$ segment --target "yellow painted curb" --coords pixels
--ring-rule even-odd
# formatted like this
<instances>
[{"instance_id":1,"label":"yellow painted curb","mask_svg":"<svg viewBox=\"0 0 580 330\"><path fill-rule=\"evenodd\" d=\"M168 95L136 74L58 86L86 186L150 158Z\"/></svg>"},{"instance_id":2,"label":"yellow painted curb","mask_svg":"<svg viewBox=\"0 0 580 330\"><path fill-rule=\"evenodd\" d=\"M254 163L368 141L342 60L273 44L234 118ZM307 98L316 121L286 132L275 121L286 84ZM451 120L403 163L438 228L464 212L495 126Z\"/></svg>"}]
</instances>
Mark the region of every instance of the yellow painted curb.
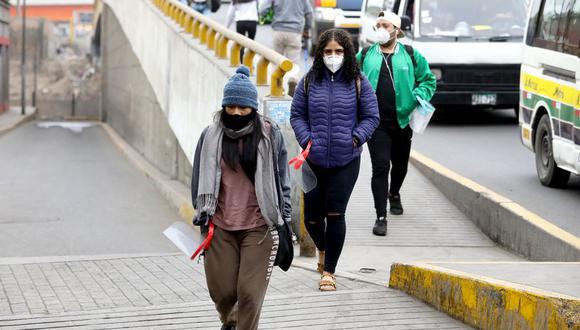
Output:
<instances>
[{"instance_id":1,"label":"yellow painted curb","mask_svg":"<svg viewBox=\"0 0 580 330\"><path fill-rule=\"evenodd\" d=\"M423 301L448 314L453 317L479 329L580 329L580 300L576 298L551 292L462 272L427 264L402 264L396 263L391 266L391 270L389 287L398 289Z\"/></svg>"}]
</instances>

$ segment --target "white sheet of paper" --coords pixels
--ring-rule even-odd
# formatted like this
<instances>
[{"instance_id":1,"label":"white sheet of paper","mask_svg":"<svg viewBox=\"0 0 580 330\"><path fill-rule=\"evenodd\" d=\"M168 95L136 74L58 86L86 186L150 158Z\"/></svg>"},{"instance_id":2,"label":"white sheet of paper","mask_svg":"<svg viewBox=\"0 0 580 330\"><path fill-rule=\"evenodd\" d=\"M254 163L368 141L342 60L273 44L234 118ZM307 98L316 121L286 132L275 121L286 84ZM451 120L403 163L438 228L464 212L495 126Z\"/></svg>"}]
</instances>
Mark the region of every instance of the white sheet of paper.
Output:
<instances>
[{"instance_id":1,"label":"white sheet of paper","mask_svg":"<svg viewBox=\"0 0 580 330\"><path fill-rule=\"evenodd\" d=\"M201 233L195 230L190 226L183 222L179 221L174 223L164 230L164 235L177 247L184 253L189 257L191 257L195 251L201 244L203 240Z\"/></svg>"}]
</instances>

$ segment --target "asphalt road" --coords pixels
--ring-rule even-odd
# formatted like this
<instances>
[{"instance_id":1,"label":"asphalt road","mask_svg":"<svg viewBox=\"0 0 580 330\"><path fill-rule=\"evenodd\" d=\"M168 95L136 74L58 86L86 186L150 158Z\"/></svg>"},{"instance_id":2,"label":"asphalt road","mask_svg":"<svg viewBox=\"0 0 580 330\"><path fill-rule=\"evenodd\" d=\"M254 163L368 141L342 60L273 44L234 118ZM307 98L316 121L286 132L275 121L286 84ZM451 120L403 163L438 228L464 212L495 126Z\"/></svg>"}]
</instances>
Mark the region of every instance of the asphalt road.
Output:
<instances>
[{"instance_id":1,"label":"asphalt road","mask_svg":"<svg viewBox=\"0 0 580 330\"><path fill-rule=\"evenodd\" d=\"M519 130L513 110L483 110L466 108L459 110L438 110L434 119L423 135L414 135L412 148L464 176L516 202L570 233L580 236L580 176L572 176L566 189L549 188L541 185L536 176L534 154L524 147L519 140Z\"/></svg>"},{"instance_id":2,"label":"asphalt road","mask_svg":"<svg viewBox=\"0 0 580 330\"><path fill-rule=\"evenodd\" d=\"M167 226L180 219L151 181L139 172L134 167L114 146L102 128L98 126L86 127L81 130L75 123L67 123L68 128L53 127L47 122L32 122L0 137L0 174L0 220L0 258L11 257L64 256L178 252L176 248L162 233Z\"/></svg>"}]
</instances>

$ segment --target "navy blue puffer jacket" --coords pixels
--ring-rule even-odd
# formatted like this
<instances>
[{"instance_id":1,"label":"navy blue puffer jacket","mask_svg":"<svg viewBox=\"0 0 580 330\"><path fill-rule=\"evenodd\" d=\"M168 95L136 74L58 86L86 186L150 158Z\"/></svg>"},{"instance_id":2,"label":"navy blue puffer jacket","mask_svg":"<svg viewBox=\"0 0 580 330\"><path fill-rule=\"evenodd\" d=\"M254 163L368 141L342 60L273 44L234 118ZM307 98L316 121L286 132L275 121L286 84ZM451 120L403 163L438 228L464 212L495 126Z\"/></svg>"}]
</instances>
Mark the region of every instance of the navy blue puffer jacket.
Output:
<instances>
[{"instance_id":1,"label":"navy blue puffer jacket","mask_svg":"<svg viewBox=\"0 0 580 330\"><path fill-rule=\"evenodd\" d=\"M376 96L369 82L365 77L361 75L361 86L360 97L357 101L356 81L346 81L341 69L334 74L325 69L324 79L320 80L310 78L308 85L308 96L305 95L304 78L300 81L296 89L292 104L290 121L298 142L302 148L306 147L308 141L312 140L312 146L308 159L315 164L326 168L339 167L347 164L362 153L362 144L368 141L379 124L379 114ZM356 149L353 145L354 136L361 143Z\"/></svg>"}]
</instances>

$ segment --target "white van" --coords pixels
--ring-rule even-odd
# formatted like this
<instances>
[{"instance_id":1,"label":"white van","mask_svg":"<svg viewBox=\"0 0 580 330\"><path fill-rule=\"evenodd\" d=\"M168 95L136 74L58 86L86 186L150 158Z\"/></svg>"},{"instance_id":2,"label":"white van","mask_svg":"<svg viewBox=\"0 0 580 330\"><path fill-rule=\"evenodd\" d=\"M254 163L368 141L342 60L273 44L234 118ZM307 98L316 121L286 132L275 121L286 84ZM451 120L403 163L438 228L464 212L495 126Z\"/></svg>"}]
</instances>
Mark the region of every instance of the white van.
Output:
<instances>
[{"instance_id":1,"label":"white van","mask_svg":"<svg viewBox=\"0 0 580 330\"><path fill-rule=\"evenodd\" d=\"M519 118L521 138L523 145L535 152L535 160L538 177L542 184L553 187L565 186L571 173L580 174L580 0L534 0L531 6L523 55L521 81L520 118Z\"/></svg>"},{"instance_id":2,"label":"white van","mask_svg":"<svg viewBox=\"0 0 580 330\"><path fill-rule=\"evenodd\" d=\"M431 102L436 106L474 106L500 108L513 108L517 111L519 99L519 78L527 9L525 0L363 0L362 23L359 41L362 48L368 46L376 41L373 26L380 10L391 10L402 17L402 25L407 37L401 41L411 45L424 55L438 80L436 93Z\"/></svg>"}]
</instances>

